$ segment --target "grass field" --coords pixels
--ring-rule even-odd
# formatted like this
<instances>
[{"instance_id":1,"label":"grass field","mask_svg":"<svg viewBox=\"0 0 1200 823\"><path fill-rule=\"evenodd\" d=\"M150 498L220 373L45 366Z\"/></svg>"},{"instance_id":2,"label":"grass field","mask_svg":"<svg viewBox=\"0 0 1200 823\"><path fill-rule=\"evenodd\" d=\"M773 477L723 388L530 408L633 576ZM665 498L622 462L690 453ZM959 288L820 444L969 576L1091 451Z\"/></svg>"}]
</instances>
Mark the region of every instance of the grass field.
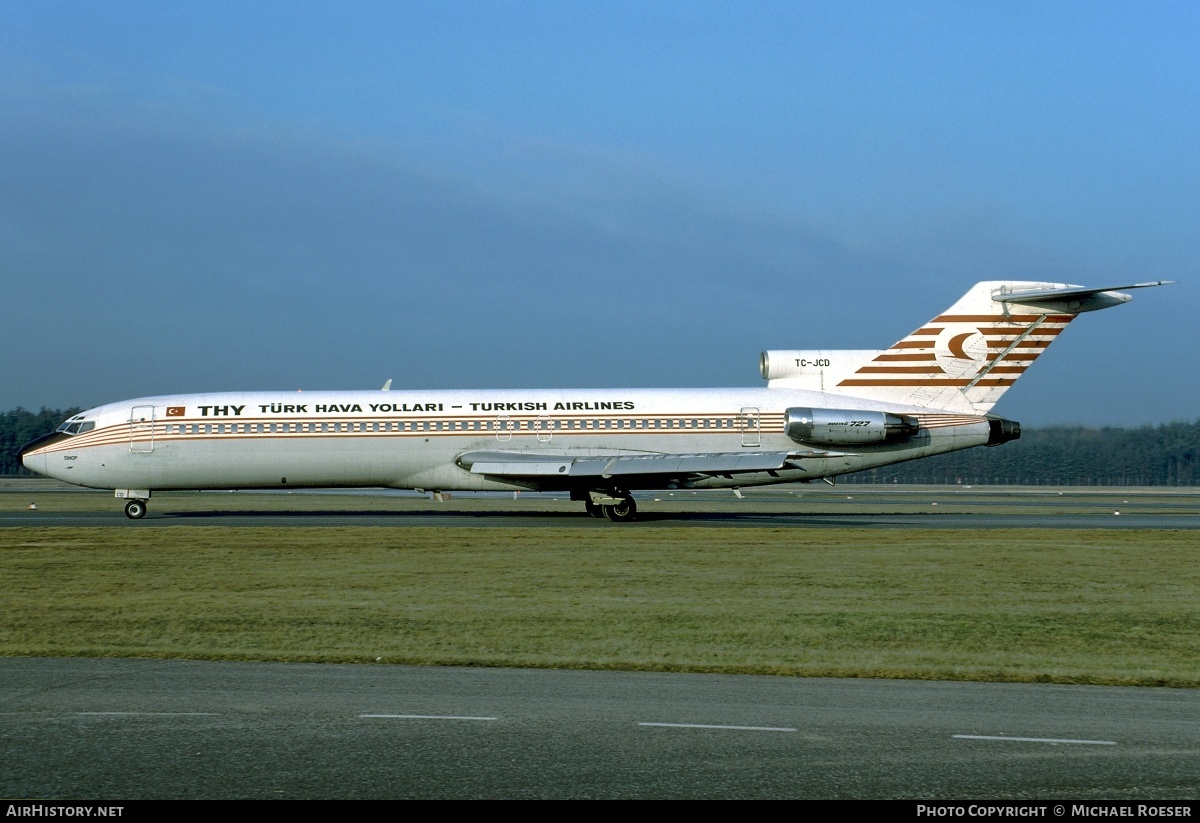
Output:
<instances>
[{"instance_id":1,"label":"grass field","mask_svg":"<svg viewBox=\"0 0 1200 823\"><path fill-rule=\"evenodd\" d=\"M1200 548L1195 531L880 530L680 527L663 530L539 528L242 528L175 526L163 528L0 528L0 655L119 656L517 666L1187 686L1200 686Z\"/></svg>"}]
</instances>

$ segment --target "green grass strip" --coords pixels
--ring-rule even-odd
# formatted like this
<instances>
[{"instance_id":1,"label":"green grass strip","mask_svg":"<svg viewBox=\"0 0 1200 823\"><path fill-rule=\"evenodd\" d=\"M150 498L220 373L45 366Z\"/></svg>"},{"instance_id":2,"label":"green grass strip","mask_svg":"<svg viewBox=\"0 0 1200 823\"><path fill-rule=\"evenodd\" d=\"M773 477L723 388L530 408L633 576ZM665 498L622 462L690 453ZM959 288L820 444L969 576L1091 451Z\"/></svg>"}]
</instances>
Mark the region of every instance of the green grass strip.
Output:
<instances>
[{"instance_id":1,"label":"green grass strip","mask_svg":"<svg viewBox=\"0 0 1200 823\"><path fill-rule=\"evenodd\" d=\"M618 529L426 528L14 528L0 531L0 655L110 656L508 666L1177 686L1200 686L1200 551L1194 531L993 531L710 528L640 529L633 526Z\"/></svg>"}]
</instances>

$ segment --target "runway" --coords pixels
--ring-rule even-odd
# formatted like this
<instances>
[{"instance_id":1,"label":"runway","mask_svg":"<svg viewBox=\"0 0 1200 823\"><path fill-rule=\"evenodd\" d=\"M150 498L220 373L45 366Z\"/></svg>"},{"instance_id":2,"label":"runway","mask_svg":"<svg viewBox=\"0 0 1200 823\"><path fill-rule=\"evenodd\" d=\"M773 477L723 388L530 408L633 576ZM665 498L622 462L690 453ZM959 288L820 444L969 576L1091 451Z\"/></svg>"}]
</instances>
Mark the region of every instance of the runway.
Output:
<instances>
[{"instance_id":1,"label":"runway","mask_svg":"<svg viewBox=\"0 0 1200 823\"><path fill-rule=\"evenodd\" d=\"M701 527L994 529L999 528L1065 529L1200 529L1200 492L1193 489L1096 489L844 486L837 489L747 490L741 500L726 492L638 493L638 522L619 525L584 515L581 504L556 495L446 495L439 501L428 495L382 490L318 490L291 492L170 492L153 497L146 518L133 522L122 514L122 502L103 492L74 489L64 484L0 482L0 527L25 526L161 528L178 525L244 527L334 527L338 526L535 528L560 527L583 529Z\"/></svg>"},{"instance_id":2,"label":"runway","mask_svg":"<svg viewBox=\"0 0 1200 823\"><path fill-rule=\"evenodd\" d=\"M153 513L140 521L131 521L119 513L47 513L36 517L8 513L0 514L0 527L24 526L111 527L150 528L189 525L236 527L453 527L522 528L559 527L592 529L696 527L982 529L1015 528L1044 529L1183 529L1200 530L1200 518L1193 515L1132 515L1116 518L1111 513L1090 515L916 514L827 514L696 512L642 514L635 523L618 525L576 513L539 513L495 511L445 513L433 510L398 512L333 510L301 512L253 511Z\"/></svg>"},{"instance_id":3,"label":"runway","mask_svg":"<svg viewBox=\"0 0 1200 823\"><path fill-rule=\"evenodd\" d=\"M6 797L71 799L196 798L754 798L1193 799L1200 795L1200 692L1164 689L573 671L140 660L0 658L0 784Z\"/></svg>"}]
</instances>

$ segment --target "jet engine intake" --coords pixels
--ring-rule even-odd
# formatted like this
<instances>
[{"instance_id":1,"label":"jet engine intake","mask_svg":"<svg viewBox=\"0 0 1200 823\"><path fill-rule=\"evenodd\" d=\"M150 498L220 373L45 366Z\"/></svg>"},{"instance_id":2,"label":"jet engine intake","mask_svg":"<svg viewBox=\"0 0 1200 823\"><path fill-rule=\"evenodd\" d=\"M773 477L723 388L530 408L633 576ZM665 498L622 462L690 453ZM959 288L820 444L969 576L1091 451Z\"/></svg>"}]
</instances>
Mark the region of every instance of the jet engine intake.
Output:
<instances>
[{"instance_id":1,"label":"jet engine intake","mask_svg":"<svg viewBox=\"0 0 1200 823\"><path fill-rule=\"evenodd\" d=\"M870 350L771 350L760 353L759 367L761 376L768 381L786 379L823 377L828 380L851 373L861 365L870 361L881 352Z\"/></svg>"},{"instance_id":2,"label":"jet engine intake","mask_svg":"<svg viewBox=\"0 0 1200 823\"><path fill-rule=\"evenodd\" d=\"M790 408L785 411L785 431L790 438L799 443L825 445L849 445L904 442L915 436L921 430L917 418L910 416L882 412L836 409Z\"/></svg>"}]
</instances>

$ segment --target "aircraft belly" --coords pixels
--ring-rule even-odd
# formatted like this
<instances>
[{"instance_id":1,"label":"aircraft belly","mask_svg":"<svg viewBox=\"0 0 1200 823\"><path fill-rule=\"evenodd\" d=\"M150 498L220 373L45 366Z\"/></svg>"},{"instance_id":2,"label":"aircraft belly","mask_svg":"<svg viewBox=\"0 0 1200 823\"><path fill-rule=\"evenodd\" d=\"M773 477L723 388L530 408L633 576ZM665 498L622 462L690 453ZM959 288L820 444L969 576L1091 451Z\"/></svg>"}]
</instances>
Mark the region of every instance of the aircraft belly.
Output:
<instances>
[{"instance_id":1,"label":"aircraft belly","mask_svg":"<svg viewBox=\"0 0 1200 823\"><path fill-rule=\"evenodd\" d=\"M251 488L293 486L395 486L397 479L429 467L430 456L402 444L363 438L355 441L329 438L314 438L303 440L200 440L157 443L150 453L131 452L125 444L90 448L76 462L80 470L68 481L101 488L195 489L204 488Z\"/></svg>"}]
</instances>

